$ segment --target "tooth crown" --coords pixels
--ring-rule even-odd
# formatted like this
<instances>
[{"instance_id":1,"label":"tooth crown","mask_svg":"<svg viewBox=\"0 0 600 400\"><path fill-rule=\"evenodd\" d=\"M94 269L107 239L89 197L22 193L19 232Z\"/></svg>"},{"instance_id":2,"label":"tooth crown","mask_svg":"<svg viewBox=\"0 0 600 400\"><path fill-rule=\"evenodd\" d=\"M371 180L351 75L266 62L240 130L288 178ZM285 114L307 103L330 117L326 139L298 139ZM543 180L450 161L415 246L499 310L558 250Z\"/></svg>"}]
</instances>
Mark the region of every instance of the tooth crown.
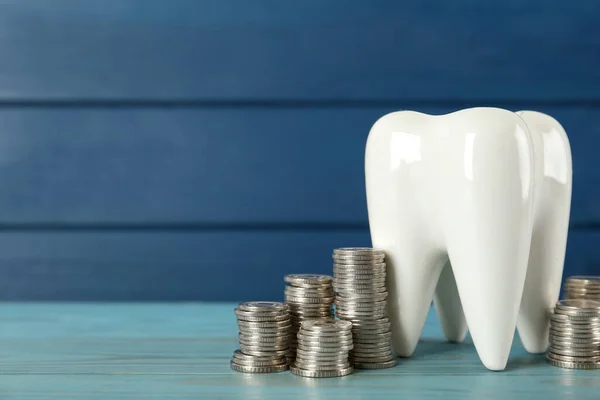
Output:
<instances>
[{"instance_id":1,"label":"tooth crown","mask_svg":"<svg viewBox=\"0 0 600 400\"><path fill-rule=\"evenodd\" d=\"M367 142L365 164L368 209L373 246L386 250L388 262L388 304L393 333L393 346L400 356L410 356L415 348L433 297L445 334L450 341L462 341L468 325L479 355L486 367L497 370L505 367L518 317L520 334L527 349L536 353L547 346L547 318L545 311L558 296L570 206L570 152L565 132L556 121L543 114L531 112L516 113L496 108L474 108L440 116L432 116L410 111L395 112L382 117L373 125ZM547 246L553 246L553 251L546 252Z\"/></svg>"}]
</instances>

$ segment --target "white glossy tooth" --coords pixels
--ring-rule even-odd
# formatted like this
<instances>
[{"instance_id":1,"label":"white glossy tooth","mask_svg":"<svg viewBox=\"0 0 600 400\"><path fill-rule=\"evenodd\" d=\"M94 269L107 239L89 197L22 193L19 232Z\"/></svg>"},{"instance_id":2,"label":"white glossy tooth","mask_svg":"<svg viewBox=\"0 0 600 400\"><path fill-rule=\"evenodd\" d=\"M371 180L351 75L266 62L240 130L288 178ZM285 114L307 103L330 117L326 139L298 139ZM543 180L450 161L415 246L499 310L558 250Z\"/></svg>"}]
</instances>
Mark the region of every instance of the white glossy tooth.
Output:
<instances>
[{"instance_id":1,"label":"white glossy tooth","mask_svg":"<svg viewBox=\"0 0 600 400\"><path fill-rule=\"evenodd\" d=\"M553 307L559 297L567 239L570 209L572 182L572 165L569 141L564 129L554 118L542 113L530 111L521 111L516 113L525 121L533 137L536 153L536 184L534 222L531 246L526 281L517 326L520 337L526 350L532 353L541 353L547 349L549 324L546 312Z\"/></svg>"},{"instance_id":2,"label":"white glossy tooth","mask_svg":"<svg viewBox=\"0 0 600 400\"><path fill-rule=\"evenodd\" d=\"M443 269L438 282L434 297L434 303L436 311L446 338L451 342L462 342L466 335L468 328L459 295L452 267L449 262Z\"/></svg>"},{"instance_id":3,"label":"white glossy tooth","mask_svg":"<svg viewBox=\"0 0 600 400\"><path fill-rule=\"evenodd\" d=\"M533 194L535 187L534 141L525 123L514 113L502 109L478 108L435 117L412 112L396 112L383 117L372 128L366 148L366 175L369 216L373 245L386 250L389 256L390 317L393 321L395 351L407 357L414 351L440 273L449 256L452 271L444 271L437 289L436 303L447 337L452 340L462 341L466 329L450 272L454 274L464 313L480 358L488 369L504 370L512 342L526 276L533 221Z\"/></svg>"}]
</instances>

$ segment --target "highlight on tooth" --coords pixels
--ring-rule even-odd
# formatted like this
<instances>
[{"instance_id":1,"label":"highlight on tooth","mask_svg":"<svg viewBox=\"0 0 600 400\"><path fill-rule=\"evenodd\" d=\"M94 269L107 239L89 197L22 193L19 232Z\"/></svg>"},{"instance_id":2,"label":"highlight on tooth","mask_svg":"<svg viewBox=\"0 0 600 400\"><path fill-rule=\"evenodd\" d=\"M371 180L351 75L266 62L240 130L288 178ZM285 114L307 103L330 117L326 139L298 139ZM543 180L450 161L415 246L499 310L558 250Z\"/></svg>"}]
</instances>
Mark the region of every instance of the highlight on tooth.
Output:
<instances>
[{"instance_id":1,"label":"highlight on tooth","mask_svg":"<svg viewBox=\"0 0 600 400\"><path fill-rule=\"evenodd\" d=\"M506 367L516 328L525 349L531 353L545 353L550 342L554 348L548 355L548 363L561 366L580 361L558 352L581 354L554 344L566 344L550 325L549 310L555 308L560 293L570 211L572 179L571 152L566 132L557 120L548 115L533 111L512 111L496 108L471 108L444 115L434 116L412 111L400 111L387 114L374 123L368 137L365 154L365 170L368 213L372 246L385 252L387 267L387 304L392 333L392 346L398 355L409 358L416 349L432 300L448 341L461 342L469 331L480 360L489 370L502 370ZM586 295L588 290L571 284L573 296Z\"/></svg>"}]
</instances>

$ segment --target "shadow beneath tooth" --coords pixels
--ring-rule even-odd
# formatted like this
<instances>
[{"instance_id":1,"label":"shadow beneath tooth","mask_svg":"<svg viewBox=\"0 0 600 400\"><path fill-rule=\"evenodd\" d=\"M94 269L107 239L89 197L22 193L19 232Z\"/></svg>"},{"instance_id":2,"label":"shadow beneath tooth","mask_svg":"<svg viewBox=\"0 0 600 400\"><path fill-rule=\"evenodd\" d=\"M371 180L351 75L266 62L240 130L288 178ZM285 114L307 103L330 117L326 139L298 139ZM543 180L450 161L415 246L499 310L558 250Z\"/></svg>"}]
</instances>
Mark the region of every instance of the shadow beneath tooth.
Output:
<instances>
[{"instance_id":1,"label":"shadow beneath tooth","mask_svg":"<svg viewBox=\"0 0 600 400\"><path fill-rule=\"evenodd\" d=\"M415 352L412 358L423 358L431 356L445 354L451 356L451 358L458 359L462 358L465 353L474 350L472 343L468 342L458 343L449 342L445 340L428 339L424 339L419 342ZM450 355L447 353L455 353L457 354Z\"/></svg>"},{"instance_id":2,"label":"shadow beneath tooth","mask_svg":"<svg viewBox=\"0 0 600 400\"><path fill-rule=\"evenodd\" d=\"M545 354L528 354L526 355L509 357L509 359L505 371L510 371L523 370L532 368L536 368L543 364L547 363Z\"/></svg>"}]
</instances>

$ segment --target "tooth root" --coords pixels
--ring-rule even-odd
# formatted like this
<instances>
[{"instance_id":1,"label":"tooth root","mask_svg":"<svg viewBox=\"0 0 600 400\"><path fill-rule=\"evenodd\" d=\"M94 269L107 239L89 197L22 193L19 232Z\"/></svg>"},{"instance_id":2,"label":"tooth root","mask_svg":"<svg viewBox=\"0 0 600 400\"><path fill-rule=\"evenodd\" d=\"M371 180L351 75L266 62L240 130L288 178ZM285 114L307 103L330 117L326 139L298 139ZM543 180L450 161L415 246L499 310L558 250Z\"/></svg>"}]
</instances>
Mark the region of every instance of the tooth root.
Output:
<instances>
[{"instance_id":1,"label":"tooth root","mask_svg":"<svg viewBox=\"0 0 600 400\"><path fill-rule=\"evenodd\" d=\"M451 265L448 261L443 268L438 282L434 297L434 305L444 333L448 341L453 342L462 342L466 335L468 329L462 306L457 288L455 279Z\"/></svg>"},{"instance_id":2,"label":"tooth root","mask_svg":"<svg viewBox=\"0 0 600 400\"><path fill-rule=\"evenodd\" d=\"M446 235L448 251L469 330L481 361L489 370L503 370L506 365L513 339L524 286L531 239L533 216L533 145L529 132L519 119L512 128L504 124L488 127L488 131L476 137L471 159L466 161L473 164L471 179L453 179L454 192L461 195L448 196L446 218Z\"/></svg>"},{"instance_id":3,"label":"tooth root","mask_svg":"<svg viewBox=\"0 0 600 400\"><path fill-rule=\"evenodd\" d=\"M413 354L424 326L431 304L434 290L442 265L434 253L425 250L421 251L417 248L410 246L394 247L386 249L387 275L388 302L387 306L392 326L392 345L396 354L402 357L408 357ZM382 248L375 243L373 247Z\"/></svg>"},{"instance_id":4,"label":"tooth root","mask_svg":"<svg viewBox=\"0 0 600 400\"><path fill-rule=\"evenodd\" d=\"M559 297L565 254L568 231L572 180L571 150L566 133L562 127L554 118L541 113L529 111L523 111L516 113L524 119L532 134L536 148L537 180L536 184L535 217L529 262L517 326L520 338L526 350L531 353L543 353L548 345L548 337L549 325L548 310L552 309Z\"/></svg>"}]
</instances>

